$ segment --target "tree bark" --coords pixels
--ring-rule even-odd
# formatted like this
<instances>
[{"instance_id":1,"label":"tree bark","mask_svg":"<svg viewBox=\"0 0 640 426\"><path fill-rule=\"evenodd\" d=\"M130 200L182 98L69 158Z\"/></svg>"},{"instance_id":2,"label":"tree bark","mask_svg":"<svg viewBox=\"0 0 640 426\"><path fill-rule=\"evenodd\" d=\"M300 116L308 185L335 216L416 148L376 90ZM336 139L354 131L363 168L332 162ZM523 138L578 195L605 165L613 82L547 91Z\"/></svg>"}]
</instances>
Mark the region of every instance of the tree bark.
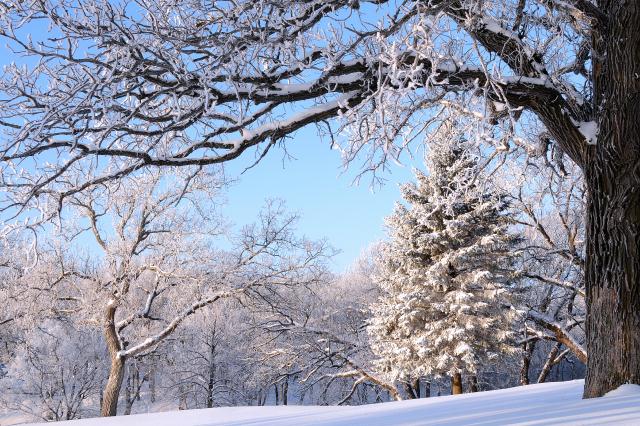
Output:
<instances>
[{"instance_id":1,"label":"tree bark","mask_svg":"<svg viewBox=\"0 0 640 426\"><path fill-rule=\"evenodd\" d=\"M280 405L280 398L278 382L274 384L275 398L275 406Z\"/></svg>"},{"instance_id":2,"label":"tree bark","mask_svg":"<svg viewBox=\"0 0 640 426\"><path fill-rule=\"evenodd\" d=\"M129 375L127 379L127 383L125 387L125 404L124 415L130 415L131 413L132 408L133 404L132 389L133 386L131 382L131 375Z\"/></svg>"},{"instance_id":3,"label":"tree bark","mask_svg":"<svg viewBox=\"0 0 640 426\"><path fill-rule=\"evenodd\" d=\"M214 399L216 372L216 366L215 362L216 358L216 349L217 347L215 339L215 332L212 332L210 341L209 366L207 388L207 397L206 404L207 408L213 408Z\"/></svg>"},{"instance_id":4,"label":"tree bark","mask_svg":"<svg viewBox=\"0 0 640 426\"><path fill-rule=\"evenodd\" d=\"M286 376L284 381L282 385L282 397L283 405L288 405L288 392L289 378L290 377Z\"/></svg>"},{"instance_id":5,"label":"tree bark","mask_svg":"<svg viewBox=\"0 0 640 426\"><path fill-rule=\"evenodd\" d=\"M108 350L111 360L111 364L108 379L103 393L103 397L101 409L101 416L116 416L118 401L124 374L125 358L119 355L121 347L116 329L114 320L117 307L115 301L111 300L108 305L105 314L104 334Z\"/></svg>"},{"instance_id":6,"label":"tree bark","mask_svg":"<svg viewBox=\"0 0 640 426\"><path fill-rule=\"evenodd\" d=\"M419 399L421 396L421 392L420 379L418 376L413 382L413 387L416 398Z\"/></svg>"},{"instance_id":7,"label":"tree bark","mask_svg":"<svg viewBox=\"0 0 640 426\"><path fill-rule=\"evenodd\" d=\"M462 394L463 390L462 389L462 380L461 373L457 372L452 375L452 395L455 395Z\"/></svg>"},{"instance_id":8,"label":"tree bark","mask_svg":"<svg viewBox=\"0 0 640 426\"><path fill-rule=\"evenodd\" d=\"M155 403L156 399L156 371L155 366L154 364L151 368L150 375L149 387L150 395L150 401L151 403Z\"/></svg>"},{"instance_id":9,"label":"tree bark","mask_svg":"<svg viewBox=\"0 0 640 426\"><path fill-rule=\"evenodd\" d=\"M186 410L187 408L187 404L186 393L183 387L179 386L178 390L179 394L178 403L178 409L181 410Z\"/></svg>"},{"instance_id":10,"label":"tree bark","mask_svg":"<svg viewBox=\"0 0 640 426\"><path fill-rule=\"evenodd\" d=\"M599 119L598 143L589 153L584 169L588 192L587 213L587 253L586 260L587 314L586 334L588 359L584 398L597 397L625 383L640 384L640 30L640 4L637 0L626 2L603 0L598 5L608 16L608 25L595 34L593 48L594 102Z\"/></svg>"},{"instance_id":11,"label":"tree bark","mask_svg":"<svg viewBox=\"0 0 640 426\"><path fill-rule=\"evenodd\" d=\"M531 341L523 343L522 361L520 375L520 385L526 385L530 384L529 375L530 365L531 361L531 357L535 348L536 341ZM526 339L526 333L525 336Z\"/></svg>"},{"instance_id":12,"label":"tree bark","mask_svg":"<svg viewBox=\"0 0 640 426\"><path fill-rule=\"evenodd\" d=\"M546 380L552 368L555 364L556 355L557 356L562 345L561 343L556 343L550 351L538 377L537 383L544 383Z\"/></svg>"},{"instance_id":13,"label":"tree bark","mask_svg":"<svg viewBox=\"0 0 640 426\"><path fill-rule=\"evenodd\" d=\"M404 389L408 399L416 399L416 394L415 396L414 390L411 385L407 382L402 382L402 385Z\"/></svg>"},{"instance_id":14,"label":"tree bark","mask_svg":"<svg viewBox=\"0 0 640 426\"><path fill-rule=\"evenodd\" d=\"M468 380L469 386L469 391L473 393L478 392L478 383L477 376L475 375L471 375Z\"/></svg>"}]
</instances>

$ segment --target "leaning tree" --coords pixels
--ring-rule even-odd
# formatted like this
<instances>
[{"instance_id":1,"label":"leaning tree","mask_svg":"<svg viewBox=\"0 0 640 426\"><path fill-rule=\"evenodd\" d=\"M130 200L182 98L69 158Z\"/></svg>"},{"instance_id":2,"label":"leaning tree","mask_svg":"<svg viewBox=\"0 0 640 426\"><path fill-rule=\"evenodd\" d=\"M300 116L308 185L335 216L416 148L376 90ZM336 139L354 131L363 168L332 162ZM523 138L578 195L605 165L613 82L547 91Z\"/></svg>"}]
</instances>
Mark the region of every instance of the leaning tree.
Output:
<instances>
[{"instance_id":1,"label":"leaning tree","mask_svg":"<svg viewBox=\"0 0 640 426\"><path fill-rule=\"evenodd\" d=\"M638 165L640 124L640 5L637 0L627 2L576 0L256 0L249 1L87 0L0 1L0 36L14 51L16 63L6 65L0 84L0 124L2 128L2 205L5 213L22 217L35 211L43 221L64 210L65 200L99 183L138 173L142 168L171 166L192 167L194 173L253 151L258 158L300 128L313 123L336 145L341 145L346 159L363 161L363 170L378 170L397 157L417 137L434 129L433 122L453 118L466 135L495 146L497 152L555 146L583 169L588 192L586 262L588 372L584 396L598 396L625 382L640 383L640 276L639 242L640 194Z\"/></svg>"}]
</instances>

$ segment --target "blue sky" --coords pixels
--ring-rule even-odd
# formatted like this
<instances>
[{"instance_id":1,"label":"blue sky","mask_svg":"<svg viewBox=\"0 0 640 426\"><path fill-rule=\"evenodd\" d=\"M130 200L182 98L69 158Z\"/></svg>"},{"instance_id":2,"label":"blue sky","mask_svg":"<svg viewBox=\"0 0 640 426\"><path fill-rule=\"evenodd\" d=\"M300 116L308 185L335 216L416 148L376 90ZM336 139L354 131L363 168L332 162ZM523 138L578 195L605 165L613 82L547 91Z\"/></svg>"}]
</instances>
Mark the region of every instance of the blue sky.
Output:
<instances>
[{"instance_id":1,"label":"blue sky","mask_svg":"<svg viewBox=\"0 0 640 426\"><path fill-rule=\"evenodd\" d=\"M332 246L341 251L333 260L332 267L336 272L342 271L371 243L385 237L383 218L393 211L394 204L400 197L398 184L412 179L411 163L404 166L390 165L390 173L385 175L388 179L385 185L372 190L370 177L365 176L359 185L353 185L353 179L358 171L356 163L344 174L339 152L330 149L328 141L322 141L316 134L315 128L311 126L301 130L287 141L287 152L296 159L283 159L283 151L275 148L257 165L240 176L238 182L227 191L228 202L223 211L237 226L253 221L266 198L280 198L285 200L290 210L299 213L301 217L297 228L299 232L313 239L326 238ZM229 163L227 169L231 176L237 176L253 158L248 152L250 158Z\"/></svg>"},{"instance_id":2,"label":"blue sky","mask_svg":"<svg viewBox=\"0 0 640 426\"><path fill-rule=\"evenodd\" d=\"M387 180L383 186L371 187L371 177L365 175L357 186L352 182L359 171L357 163L344 173L340 152L330 149L329 142L321 140L314 126L307 126L287 140L287 151L293 158L283 160L284 152L275 146L259 164L240 175L243 170L255 161L251 152L247 152L240 158L226 164L228 176L239 179L226 193L227 202L222 211L237 227L254 221L260 209L268 198L279 198L285 200L290 211L297 212L300 216L297 232L312 239L326 238L332 246L340 251L333 259L331 266L335 272L340 272L356 259L363 249L372 243L385 237L384 218L392 212L395 203L400 197L398 185L413 179L412 166L423 167L419 160L412 164L409 160L404 167L389 163L390 172L383 175ZM13 61L33 65L32 61L12 54L3 41L0 45L0 67ZM36 23L29 29L37 38L47 32L41 23Z\"/></svg>"}]
</instances>

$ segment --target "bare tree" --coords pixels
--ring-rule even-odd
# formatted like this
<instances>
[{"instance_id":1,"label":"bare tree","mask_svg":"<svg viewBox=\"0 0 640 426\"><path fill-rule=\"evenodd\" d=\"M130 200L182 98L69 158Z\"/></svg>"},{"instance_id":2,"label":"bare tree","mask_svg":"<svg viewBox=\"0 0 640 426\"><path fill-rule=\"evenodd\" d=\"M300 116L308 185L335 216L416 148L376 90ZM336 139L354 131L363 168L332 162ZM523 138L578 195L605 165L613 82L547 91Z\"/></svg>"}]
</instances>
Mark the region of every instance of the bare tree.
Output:
<instances>
[{"instance_id":1,"label":"bare tree","mask_svg":"<svg viewBox=\"0 0 640 426\"><path fill-rule=\"evenodd\" d=\"M59 203L95 185L155 166L204 167L236 158L254 146L263 153L296 130L312 123L323 125L333 117L344 126L341 133L326 130L336 143L344 142L345 159L364 158L364 170L375 170L396 157L419 133L429 133L442 119L455 119L461 130L504 151L539 140L553 143L584 171L588 197L587 210L586 274L588 371L584 396L598 396L624 383L640 381L639 266L637 231L640 198L637 172L640 80L637 76L640 11L634 2L572 0L559 2L540 0L411 0L392 2L384 0L274 0L178 3L161 0L135 2L41 0L31 2L3 1L1 35L17 53L31 58L28 66L8 65L0 84L0 122L3 128L2 157L3 210L22 215L36 207L52 215ZM49 25L48 38L32 39L25 35L31 25Z\"/></svg>"},{"instance_id":2,"label":"bare tree","mask_svg":"<svg viewBox=\"0 0 640 426\"><path fill-rule=\"evenodd\" d=\"M75 237L88 231L93 237L96 248L102 252L94 267L70 269L74 272L63 275L66 281L72 280L79 293L72 299L77 307L102 327L110 361L109 375L102 396L102 415L115 415L128 361L134 361L152 352L188 318L204 308L225 299L247 300L268 298L274 287L294 285L300 273L311 273L324 256L324 245L296 238L291 229L297 217L286 214L281 203L270 202L260 216L259 223L245 227L233 241L231 250L215 250L211 245L218 232L218 220L209 195L216 187L211 181L201 182L200 177L186 176L182 181L150 172L114 185L103 185L69 199L74 214L63 215L63 235ZM136 370L130 365L126 413L130 412L144 378L135 378Z\"/></svg>"},{"instance_id":3,"label":"bare tree","mask_svg":"<svg viewBox=\"0 0 640 426\"><path fill-rule=\"evenodd\" d=\"M587 355L584 345L585 302L584 273L585 264L584 253L585 228L584 219L585 198L582 174L576 165L553 162L552 153L544 152L538 159L529 158L513 162L509 168L520 172L506 173L505 184L513 190L512 204L520 213L518 230L524 234L522 275L525 279L523 289L526 294L524 298L527 321L523 334L523 365L520 382L529 383L529 363L540 341L552 342L548 355L538 379L544 381L551 367L561 363L569 353L586 365ZM525 189L517 180L528 180ZM514 175L519 176L514 185Z\"/></svg>"},{"instance_id":4,"label":"bare tree","mask_svg":"<svg viewBox=\"0 0 640 426\"><path fill-rule=\"evenodd\" d=\"M194 316L185 323L182 330L175 335L170 350L172 355L169 376L164 385L172 393L177 393L178 399L186 400L187 407L200 408L210 408L216 406L227 406L256 404L253 392L257 383L255 375L260 366L252 362L250 346L246 342L252 342L256 337L250 333L247 309L238 303L230 300L212 307L198 316Z\"/></svg>"},{"instance_id":5,"label":"bare tree","mask_svg":"<svg viewBox=\"0 0 640 426\"><path fill-rule=\"evenodd\" d=\"M257 326L267 332L258 341L261 362L268 364L273 376L272 383L283 384L292 376L296 377L304 395L316 391L319 395L316 404L336 403L340 405L353 402L358 391L368 387L374 391L385 392L393 399L399 400L403 398L395 382L379 372L374 364L374 356L369 345L369 340L366 330L369 313L369 303L377 296L377 290L370 275L373 267L366 252L348 272L341 276L329 274L313 286L301 287L286 293L282 302L264 309Z\"/></svg>"},{"instance_id":6,"label":"bare tree","mask_svg":"<svg viewBox=\"0 0 640 426\"><path fill-rule=\"evenodd\" d=\"M41 322L39 326L27 333L25 341L19 347L15 356L9 366L9 375L0 382L0 403L11 409L24 412L38 419L49 421L67 420L96 415L92 403L97 397L102 383L104 368L102 349L99 332L94 329L83 330L76 325L61 321L50 320Z\"/></svg>"}]
</instances>

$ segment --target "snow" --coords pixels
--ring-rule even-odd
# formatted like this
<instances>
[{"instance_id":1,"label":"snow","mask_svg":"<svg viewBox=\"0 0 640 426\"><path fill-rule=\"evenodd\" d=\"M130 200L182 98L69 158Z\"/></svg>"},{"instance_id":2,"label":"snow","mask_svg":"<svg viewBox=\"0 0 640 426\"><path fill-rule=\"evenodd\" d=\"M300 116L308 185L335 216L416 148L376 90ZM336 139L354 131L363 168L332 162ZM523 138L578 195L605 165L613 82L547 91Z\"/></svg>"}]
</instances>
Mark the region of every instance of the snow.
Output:
<instances>
[{"instance_id":1,"label":"snow","mask_svg":"<svg viewBox=\"0 0 640 426\"><path fill-rule=\"evenodd\" d=\"M294 114L285 120L269 122L252 130L244 128L240 131L242 138L220 142L220 143L233 146L231 152L235 152L248 141L257 137L264 137L266 133L286 128L305 120L315 115L319 115L323 113L331 110L337 107L342 108L347 106L350 98L356 94L356 90L344 94L331 101L312 107L305 109L298 113ZM171 161L178 163L192 161L193 159L189 157L179 158L181 157L172 157Z\"/></svg>"},{"instance_id":2,"label":"snow","mask_svg":"<svg viewBox=\"0 0 640 426\"><path fill-rule=\"evenodd\" d=\"M598 126L595 121L590 121L586 122L582 122L578 123L578 127L579 131L583 134L587 143L591 145L595 145L597 141Z\"/></svg>"},{"instance_id":3,"label":"snow","mask_svg":"<svg viewBox=\"0 0 640 426\"><path fill-rule=\"evenodd\" d=\"M628 396L633 397L640 398L640 385L629 384L625 384L614 390L609 392L604 396L605 398L618 397L626 397Z\"/></svg>"},{"instance_id":4,"label":"snow","mask_svg":"<svg viewBox=\"0 0 640 426\"><path fill-rule=\"evenodd\" d=\"M640 425L640 385L625 385L601 398L582 400L583 380L574 381L539 384L487 392L357 406L301 406L231 407L147 414L104 419L86 419L62 423L69 426L167 426L171 425L192 426L204 426L227 425L231 426L266 425L292 426L305 425L459 425L593 425L597 424Z\"/></svg>"}]
</instances>

